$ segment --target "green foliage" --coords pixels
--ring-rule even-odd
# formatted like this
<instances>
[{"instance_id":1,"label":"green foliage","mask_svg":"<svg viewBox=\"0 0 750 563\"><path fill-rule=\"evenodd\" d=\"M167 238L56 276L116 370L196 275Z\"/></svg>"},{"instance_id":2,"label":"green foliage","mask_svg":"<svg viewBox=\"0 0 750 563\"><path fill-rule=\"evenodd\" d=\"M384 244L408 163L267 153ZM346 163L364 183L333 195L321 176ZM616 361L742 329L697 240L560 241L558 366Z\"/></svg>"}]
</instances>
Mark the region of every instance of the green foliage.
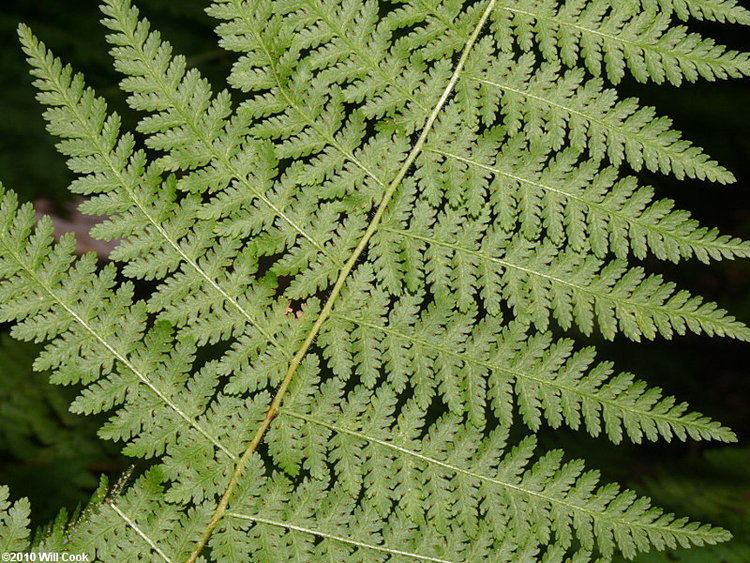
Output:
<instances>
[{"instance_id":1,"label":"green foliage","mask_svg":"<svg viewBox=\"0 0 750 563\"><path fill-rule=\"evenodd\" d=\"M628 261L629 256L708 260L748 256L750 244L705 227L629 175L628 168L728 183L734 176L674 130L669 120L604 86L621 81L627 69L638 81L679 82L750 75L750 59L670 23L672 15L747 22L747 13L730 1L584 2L285 0L217 0L209 7L223 48L240 54L228 82L239 93L219 92L166 43L126 0L105 0L103 22L128 103L139 116L136 133L122 132L121 118L23 25L18 29L48 126L75 177L71 190L86 197L81 210L109 217L92 235L119 243L103 267L93 255L75 256L72 236L54 240L52 225L7 191L0 196L0 317L20 340L45 342L34 368L50 371L52 382L82 387L70 409L79 414L108 413L99 436L120 442L125 455L151 460L152 467L128 486L101 489L83 514L61 519L35 545L88 552L103 560L299 560L610 560L617 552L630 559L639 552L716 544L729 539L729 532L665 512L640 495L609 483L560 451L536 452L534 433L543 426L579 428L613 440L736 439L731 430L625 373L555 333L569 329L638 341L694 332L750 340L750 329L719 307Z\"/></svg>"},{"instance_id":2,"label":"green foliage","mask_svg":"<svg viewBox=\"0 0 750 563\"><path fill-rule=\"evenodd\" d=\"M640 82L653 81L660 85L665 81L678 86L685 80L693 82L700 78L711 80L748 75L750 60L747 54L726 49L712 40L691 32L684 26L670 26L670 16L673 9L685 19L690 13L704 19L748 23L748 12L733 2L650 0L641 2L626 0L622 7L611 0L592 0L588 2L568 0L557 6L551 2L531 2L518 6L511 2L500 1L493 29L504 47L514 41L526 52L538 44L546 60L560 60L570 68L580 63L594 76L605 75L616 85L624 77L626 69Z\"/></svg>"},{"instance_id":3,"label":"green foliage","mask_svg":"<svg viewBox=\"0 0 750 563\"><path fill-rule=\"evenodd\" d=\"M27 499L22 499L13 503L9 502L9 493L8 488L4 486L0 486L0 549L5 553L21 551L29 547L29 521L30 507Z\"/></svg>"},{"instance_id":4,"label":"green foliage","mask_svg":"<svg viewBox=\"0 0 750 563\"><path fill-rule=\"evenodd\" d=\"M51 385L46 374L34 374L30 365L40 350L35 346L12 341L6 334L0 337L0 364L3 373L0 384L0 456L3 461L0 467L0 481L10 485L15 495L28 494L33 499L44 499L47 505L37 507L34 515L37 522L51 519L61 506L73 506L87 498L97 483L99 471L115 472L122 469L122 464L117 458L113 446L96 438L99 420L79 417L68 412L69 404L76 394L74 389Z\"/></svg>"},{"instance_id":5,"label":"green foliage","mask_svg":"<svg viewBox=\"0 0 750 563\"><path fill-rule=\"evenodd\" d=\"M653 476L648 477L639 486L661 502L697 517L707 518L720 523L732 531L733 539L728 543L692 550L669 551L664 553L643 555L637 560L645 562L670 561L690 562L711 561L726 563L742 563L750 557L750 516L748 502L748 489L750 485L749 461L750 451L746 448L717 448L708 450L697 459L689 459L678 465L669 464Z\"/></svg>"},{"instance_id":6,"label":"green foliage","mask_svg":"<svg viewBox=\"0 0 750 563\"><path fill-rule=\"evenodd\" d=\"M7 185L12 185L23 201L43 199L65 205L71 198L66 188L71 178L62 160L55 158L54 144L50 136L44 133L39 109L33 98L34 91L27 79L28 68L16 49L9 48L0 53L0 61L3 71L0 75L0 84L3 94L0 98L0 112L3 116L0 126L0 179ZM0 19L0 35L5 44L12 45L18 21L24 21L45 37L49 44L84 65L102 94L119 109L125 106L114 85L116 78L106 48L103 35L90 32L98 27L98 14L90 2L71 2L61 3L56 0L38 0L31 2L10 0L4 4ZM206 3L201 0L183 0L177 4L168 0L143 0L140 4L149 15L189 56L191 65L202 63L207 67L212 80L223 81L223 67L229 60L216 45L211 32L212 22L203 12Z\"/></svg>"}]
</instances>

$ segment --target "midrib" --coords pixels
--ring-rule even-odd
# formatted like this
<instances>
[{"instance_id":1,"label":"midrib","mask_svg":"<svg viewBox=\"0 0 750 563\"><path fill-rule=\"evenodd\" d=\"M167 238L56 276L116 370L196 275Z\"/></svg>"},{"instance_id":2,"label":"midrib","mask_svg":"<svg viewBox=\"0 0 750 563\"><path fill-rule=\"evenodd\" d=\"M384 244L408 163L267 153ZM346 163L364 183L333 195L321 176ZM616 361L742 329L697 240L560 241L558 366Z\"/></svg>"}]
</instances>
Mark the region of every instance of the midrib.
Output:
<instances>
[{"instance_id":1,"label":"midrib","mask_svg":"<svg viewBox=\"0 0 750 563\"><path fill-rule=\"evenodd\" d=\"M453 92L473 47L495 6L497 0L489 0L482 16L467 41L454 71L439 100L430 114L418 139L395 177L389 185L367 229L349 258L342 267L336 282L324 306L301 346L292 359L285 375L264 418L247 448L236 464L234 472L210 521L188 559L188 563L195 563L206 545L216 527L226 513L229 501L249 460L262 440L272 421L275 417L298 368L324 324L331 314L335 303L357 261L367 247L370 240L380 225L383 216L396 191L426 144L426 140L443 108Z\"/></svg>"}]
</instances>

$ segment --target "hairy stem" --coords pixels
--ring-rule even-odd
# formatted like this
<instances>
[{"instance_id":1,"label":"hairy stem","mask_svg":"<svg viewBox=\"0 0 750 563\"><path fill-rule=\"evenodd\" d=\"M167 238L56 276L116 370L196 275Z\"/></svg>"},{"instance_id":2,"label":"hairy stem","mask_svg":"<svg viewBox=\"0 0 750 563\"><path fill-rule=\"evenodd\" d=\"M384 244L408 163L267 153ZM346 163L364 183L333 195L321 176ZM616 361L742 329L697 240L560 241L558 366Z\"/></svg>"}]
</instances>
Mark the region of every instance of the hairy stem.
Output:
<instances>
[{"instance_id":1,"label":"hairy stem","mask_svg":"<svg viewBox=\"0 0 750 563\"><path fill-rule=\"evenodd\" d=\"M263 420L245 451L237 462L232 476L205 530L188 559L187 563L195 563L208 542L213 532L227 511L228 504L248 461L257 449L272 421L277 414L291 382L299 366L324 324L331 314L335 303L349 275L379 226L387 207L404 178L425 146L426 140L440 113L450 97L465 65L471 50L476 42L497 1L490 0L482 16L468 40L450 80L426 122L420 136L393 180L388 186L375 214L360 241L342 268L329 297L302 345L292 359L285 375Z\"/></svg>"}]
</instances>

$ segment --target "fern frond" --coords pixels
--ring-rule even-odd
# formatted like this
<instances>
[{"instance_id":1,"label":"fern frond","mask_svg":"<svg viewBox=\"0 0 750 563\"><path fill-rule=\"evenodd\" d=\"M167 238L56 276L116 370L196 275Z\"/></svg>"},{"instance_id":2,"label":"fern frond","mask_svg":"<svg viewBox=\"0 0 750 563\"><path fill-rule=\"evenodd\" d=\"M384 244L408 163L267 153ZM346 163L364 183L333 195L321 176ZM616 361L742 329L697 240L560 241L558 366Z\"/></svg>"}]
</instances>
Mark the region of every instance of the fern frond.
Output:
<instances>
[{"instance_id":1,"label":"fern frond","mask_svg":"<svg viewBox=\"0 0 750 563\"><path fill-rule=\"evenodd\" d=\"M30 521L30 505L27 499L20 499L12 504L9 499L9 489L5 486L0 486L0 552L5 553L13 553L25 551L28 549L31 534L29 529Z\"/></svg>"},{"instance_id":2,"label":"fern frond","mask_svg":"<svg viewBox=\"0 0 750 563\"><path fill-rule=\"evenodd\" d=\"M476 309L461 313L437 303L426 305L422 296L407 294L390 308L387 294L373 287L374 274L370 271L358 271L320 336L320 345L333 372L344 380L356 373L357 379L370 388L376 384L381 369L386 369L390 383L400 392L408 385L413 388L419 404L427 406L435 395L439 395L452 412L467 412L470 421L479 427L484 425L488 403L497 418L510 425L515 396L523 422L533 430L538 430L543 418L555 428L564 423L574 428L583 425L591 435L599 435L603 423L608 437L615 442L621 441L624 429L630 439L639 443L643 437L653 441L661 437L669 440L673 434L684 440L687 436L732 441L736 439L731 431L696 413L685 414L686 405L676 405L673 397L662 398L659 389L649 389L630 374L612 375L612 365L607 362L594 365L594 350L590 348L575 351L571 340L553 340L549 333L533 334L525 323L517 321L505 325L497 318L488 317L480 321Z\"/></svg>"},{"instance_id":3,"label":"fern frond","mask_svg":"<svg viewBox=\"0 0 750 563\"><path fill-rule=\"evenodd\" d=\"M299 239L299 249L293 249L294 264L279 262L274 270L275 275L299 275L306 278L300 282L314 289L321 289L321 283L331 282L329 275L320 280L321 270L335 271L362 232L362 222L347 222L336 230L335 223L341 212L337 204L320 202L314 193L300 198L296 193L300 184L311 185L322 179L317 172L310 177L308 167L291 168L284 181L274 185L262 173L258 184L252 172L257 161L246 156L256 151L265 162L260 170L276 169L276 159L293 156L308 156L310 147L280 145L269 155L266 143L248 144L240 140L220 151L211 143L212 159L206 168L187 175L180 185L229 187L226 193L200 212L209 221L229 216L224 232L231 236L251 232L262 236L252 250L259 255L273 255L295 245ZM160 42L157 34L147 34L148 23L137 19L138 13L128 2L119 1L105 4L106 24L117 32L108 38L117 47L112 51L116 59L123 61L118 68L129 77L145 77L149 83L160 85L153 95L168 102L162 109L170 114L179 106L174 88L157 70L165 65L179 66L179 59L169 62L165 57L172 51L168 44ZM382 191L383 183L369 170L385 160L383 152L388 147L374 142L369 145L377 154L353 154L354 149L361 140L361 125L354 121L337 135L334 121L327 114L325 124L316 121L321 109L309 110L305 107L315 101L315 96L306 95L304 103L297 94L292 117L300 122L288 130L295 131L300 127L310 129L299 142L306 146L313 137L330 145L332 152L320 160L333 168L324 172L323 177L334 175L346 162L354 163L356 173L344 183L354 186L361 179L375 182L374 189ZM248 225L248 212L258 206L270 208L275 216ZM244 103L237 113L238 121L252 121L254 114ZM233 122L230 126L239 135L243 130ZM315 215L306 212L313 207L321 208ZM130 89L130 78L125 78L123 88ZM395 171L399 162L388 159ZM285 100L293 95L284 88ZM144 109L136 102L135 109ZM259 135L256 124L252 130Z\"/></svg>"},{"instance_id":4,"label":"fern frond","mask_svg":"<svg viewBox=\"0 0 750 563\"><path fill-rule=\"evenodd\" d=\"M695 256L702 262L750 255L750 247L747 242L701 226L687 211L676 209L673 200L666 199L654 200L654 188L638 186L637 178L630 176L621 177L617 168L603 165L595 158L581 159L581 151L569 146L556 153L544 142L528 145L523 134L511 137L503 145L494 139L495 134L487 134L478 138L466 136L443 147L427 147L427 153L433 153L443 160L433 160L431 175L448 179L465 167L484 177L483 188L491 193L492 209L501 225L510 230L518 224L526 239L535 240L544 232L554 244L565 243L575 251L593 251L599 258L605 258L611 251L617 258L626 259L631 251L636 258L645 258L649 250L659 259L675 262Z\"/></svg>"},{"instance_id":5,"label":"fern frond","mask_svg":"<svg viewBox=\"0 0 750 563\"><path fill-rule=\"evenodd\" d=\"M106 479L101 484L83 512L69 519L59 517L50 533L35 547L41 550L86 553L96 553L101 560L116 561L131 557L148 560L172 562L172 542L165 542L164 534L180 520L179 511L163 502L162 474L157 466L150 470L129 487L127 493L123 494L115 487L108 491Z\"/></svg>"},{"instance_id":6,"label":"fern frond","mask_svg":"<svg viewBox=\"0 0 750 563\"><path fill-rule=\"evenodd\" d=\"M169 354L164 336L172 330L164 324L149 331L145 341L140 341L146 331L146 312L142 302L133 304L133 286L127 283L115 289L115 268L107 266L97 272L95 254L88 254L79 259L74 257L75 243L73 236L64 236L57 244L53 244L53 228L50 219L42 219L37 226L32 206L26 203L19 208L14 193L1 191L0 196L0 276L0 315L4 322L14 321L11 335L22 340L48 343L33 365L36 369L53 371L52 381L59 384L82 384L87 386L73 405L75 411L83 413L99 412L126 403L104 434L123 439L139 436L132 446L133 454L152 456L163 450L164 436L177 434L186 424L227 455L233 455L196 420L197 406L184 384L184 370L190 366L185 357L195 353L190 345ZM150 409L141 410L146 403Z\"/></svg>"},{"instance_id":7,"label":"fern frond","mask_svg":"<svg viewBox=\"0 0 750 563\"><path fill-rule=\"evenodd\" d=\"M374 559L388 556L427 561L467 561L563 553L574 543L580 543L579 557L596 550L606 559L618 548L630 557L651 545L680 546L712 544L727 539L726 531L683 521L650 506L649 500L612 486L598 486L598 472L585 471L580 461L562 462L561 452L551 452L533 461L535 442L530 437L505 453L507 434L499 430L485 436L451 416L442 417L428 429L421 429L424 411L410 402L396 421L392 411L397 397L383 387L370 405L369 393L355 392L340 410L335 424L284 407L273 433L300 437L332 450L336 476L291 478L279 473L268 473L258 456L250 460L236 501L211 541L212 556L219 560L307 561L335 557ZM209 516L204 503L186 516L175 511L175 505L165 502L165 475L156 467L140 479L121 497L110 498L77 524L72 548L88 552L95 548L105 560L117 560L128 552L169 561L184 559L189 543L184 537ZM164 537L164 532L178 523L186 534ZM363 511L357 504L359 494L370 498L371 508ZM420 442L417 438L424 430L428 436ZM426 506L422 498L435 500Z\"/></svg>"},{"instance_id":8,"label":"fern frond","mask_svg":"<svg viewBox=\"0 0 750 563\"><path fill-rule=\"evenodd\" d=\"M652 339L659 334L670 338L674 333L684 334L686 330L716 334L747 340L750 334L745 326L712 303L706 303L657 275L647 276L641 267L628 268L625 262L616 260L607 263L587 254L581 254L558 247L548 241L532 242L522 235L514 235L492 223L488 212L475 219L449 209L437 216L427 202L417 202L413 209L413 217L407 227L397 214L384 222L377 245L397 245L395 252L409 256L425 274L410 282L412 287L426 285L438 296L454 299L459 309L465 311L478 295L492 315L499 311L499 297L504 298L517 314L531 319L538 328L546 331L551 314L564 329L576 324L585 334L591 334L595 323L606 338L611 339L619 332L636 341L643 337ZM398 293L402 284L407 283L405 271L399 259L378 260L380 280L389 280L389 289ZM389 250L376 250L376 256L381 259Z\"/></svg>"},{"instance_id":9,"label":"fern frond","mask_svg":"<svg viewBox=\"0 0 750 563\"><path fill-rule=\"evenodd\" d=\"M679 133L671 129L671 120L665 117L657 117L654 107L640 107L635 97L619 101L613 89L604 89L602 79L585 80L583 69L574 69L561 74L559 64L546 63L537 68L533 54L522 55L516 62L511 55L497 57L489 50L490 64L483 62L484 73L473 73L470 68L466 75L468 81L476 80L481 86L479 112L490 123L494 123L498 112L502 113L503 121L511 134L517 132L523 123L530 124L524 130L532 142L543 139L555 149L562 147L565 136L569 138L573 147L584 149L596 160L606 156L613 165L618 166L624 161L637 171L644 167L651 171L674 174L679 180L686 177L712 180L723 184L735 182L734 176L687 141L681 139Z\"/></svg>"},{"instance_id":10,"label":"fern frond","mask_svg":"<svg viewBox=\"0 0 750 563\"><path fill-rule=\"evenodd\" d=\"M120 119L115 113L106 118L106 104L85 87L81 75L74 75L33 36L28 28L21 26L21 38L36 76L40 102L51 107L45 114L51 133L65 139L57 146L69 159L70 170L82 174L70 189L86 195L99 195L83 204L84 212L109 215L109 221L94 227L94 235L108 240L117 239L119 243L110 257L126 263L124 273L134 278L160 279L177 270L151 298L148 309L165 311L164 317L179 326L191 325L191 334L200 343L217 340L221 335L247 329L257 334L261 345L268 341L286 353L286 349L274 333L275 325L256 312L268 301L268 291L255 285L251 278L255 272L255 261L247 261L245 268L236 268L232 274L225 273L226 265L238 258L238 245L215 237L211 223L197 221L199 201L192 197L176 201L174 177L162 180L156 168L149 166L144 151L134 150L134 138L128 134L119 137ZM192 307L184 308L186 295L191 295Z\"/></svg>"},{"instance_id":11,"label":"fern frond","mask_svg":"<svg viewBox=\"0 0 750 563\"><path fill-rule=\"evenodd\" d=\"M102 11L107 17L102 23L114 32L108 36L116 69L128 75L121 83L122 89L129 93L128 102L131 107L152 114L140 120L138 130L147 135L147 142L150 148L167 154L158 161L166 170L188 170L205 166L241 140L241 132L228 127L228 119L232 110L230 97L226 91L214 96L208 83L196 69L187 69L185 56L172 57L171 45L161 42L158 32L150 32L148 21L138 21L138 11L127 2L114 1L103 4ZM144 66L144 58L148 60L149 66Z\"/></svg>"},{"instance_id":12,"label":"fern frond","mask_svg":"<svg viewBox=\"0 0 750 563\"><path fill-rule=\"evenodd\" d=\"M566 0L560 3L534 0L518 3L503 0L494 13L492 28L499 42L506 50L516 45L526 52L537 46L545 59L552 62L559 60L568 67L574 67L581 61L594 76L606 75L615 85L623 79L626 68L640 82L651 80L659 84L666 82L679 86L683 80L694 82L700 78L712 80L747 76L750 71L750 59L747 54L728 49L696 33L691 33L683 26L670 26L670 11L655 10L652 1L645 10L617 10L611 0L592 0L584 3L577 0ZM746 14L741 10L739 17L746 23Z\"/></svg>"},{"instance_id":13,"label":"fern frond","mask_svg":"<svg viewBox=\"0 0 750 563\"><path fill-rule=\"evenodd\" d=\"M746 25L750 24L750 12L738 4L736 0L626 0L625 2L611 1L613 7L625 9L635 12L642 9L653 11L660 7L666 13L674 13L679 19L686 21L692 18L700 20L737 23Z\"/></svg>"},{"instance_id":14,"label":"fern frond","mask_svg":"<svg viewBox=\"0 0 750 563\"><path fill-rule=\"evenodd\" d=\"M669 23L668 0L639 11L602 0L579 2L288 0L217 0L210 6L223 47L240 54L229 81L241 101L235 107L228 92L214 94L208 82L150 28L129 0L105 0L102 8L115 63L149 153L107 113L106 105L23 27L20 31L50 127L77 178L73 189L90 197L83 209L110 216L97 235L122 239L111 264L99 268L93 256L74 257L71 237L54 244L48 219L34 226L33 210L4 193L0 210L0 311L18 338L47 342L36 367L53 369L53 381L85 386L72 408L80 413L112 412L100 436L123 443L126 454L153 460L151 468L130 487L110 493L67 529L66 542L101 559L198 560L202 555L221 560L413 559L430 561L610 559L616 554L724 541L727 532L665 513L634 493L599 483L598 475L557 452L535 454L533 435L503 454L514 417L530 430L565 425L613 440L735 439L733 432L605 362L567 338L552 337L552 324L636 340L698 331L749 340L750 330L723 310L626 261L627 257L719 259L750 255L748 243L703 227L620 171L621 165L728 183L733 176L670 128L672 123L631 100L619 101L599 77L587 82L577 64L582 56L591 73L619 81L627 62L638 79L661 81L747 74L748 55L733 53ZM729 0L685 0L705 17L740 17ZM144 301L134 299L135 281L120 281L119 274L148 282ZM538 50L545 61L539 65L529 53Z\"/></svg>"},{"instance_id":15,"label":"fern frond","mask_svg":"<svg viewBox=\"0 0 750 563\"><path fill-rule=\"evenodd\" d=\"M270 208L275 216L297 236L301 236L320 251L323 244L307 232L308 225L300 225L275 202L280 194L267 194L269 187L262 177L256 178L253 172L255 161L252 157L253 150L244 143L247 120L239 114L230 121L231 100L227 91L213 98L209 86L196 69L186 70L184 56L173 56L170 44L161 41L158 32L149 32L149 21L138 18L138 10L127 0L112 0L102 4L102 10L107 18L102 23L114 32L108 36L116 69L126 76L121 83L122 90L131 93L128 102L135 109L153 114L142 119L138 128L150 136L149 144L154 148L168 154L161 159L170 170L197 170L181 179L178 184L182 189L198 192L221 189L235 182L255 200Z\"/></svg>"},{"instance_id":16,"label":"fern frond","mask_svg":"<svg viewBox=\"0 0 750 563\"><path fill-rule=\"evenodd\" d=\"M426 410L412 400L397 410L398 394L386 386L373 392L360 387L341 403L341 383L326 385L310 411L299 412L296 408L310 408L295 401L294 392L308 393L301 379L270 435L277 442L296 445L295 450L275 448L273 457L294 474L299 470L288 456L291 451L312 452L305 463L308 468L320 467L320 444L328 442L338 483L352 495L365 494L376 512L389 513L392 502L403 508L409 520L436 528L440 538L470 530L481 533L486 524L492 537L503 537L509 532L522 534L509 540L523 546L527 519L548 544L567 549L575 539L585 551L599 550L606 559L617 548L630 557L647 546L646 536L658 544L679 545L717 541L726 534L709 528L684 522L650 507L648 500L611 486L598 487L598 473L585 471L580 461L561 463L562 452L548 452L528 468L536 444L530 437L503 455L508 435L499 429L485 436L472 425L465 425L454 415L446 415L424 429ZM477 559L496 559L490 550ZM470 560L454 554L449 560ZM426 507L421 499L433 499Z\"/></svg>"},{"instance_id":17,"label":"fern frond","mask_svg":"<svg viewBox=\"0 0 750 563\"><path fill-rule=\"evenodd\" d=\"M358 191L361 205L370 205L382 196L388 178L397 172L409 148L404 139L390 141L390 135L378 136L364 144L365 124L364 117L393 116L400 110L408 115L401 117L407 132L413 132L423 123L441 92L438 85L428 91L402 90L414 84L424 87L419 73L402 65L384 65L389 52L377 46L389 41L389 31L379 25L359 40L373 46L367 59L363 58L364 48L339 40L344 31L333 32L330 27L337 21L351 21L351 25L375 20L377 8L376 4L366 4L360 12L347 13L355 6L313 1L280 8L276 13L269 2L248 3L235 0L215 2L208 13L224 22L216 29L225 48L243 53L230 75L230 85L254 95L242 103L238 113L250 115L258 121L252 131L256 136L278 140L278 156L296 161L287 174L287 182L304 186L322 183L323 189L337 195ZM351 112L347 120L343 114L345 101L363 105L359 111ZM293 54L312 47L313 53L300 64ZM299 28L297 34L277 33L280 27ZM314 70L320 73L320 78L311 83L309 79ZM389 89L397 89L402 88L398 96L388 96ZM257 74L268 78L258 83L253 80ZM354 82L343 90L338 84ZM416 98L424 100L418 105L410 101ZM382 69L379 74L374 67L375 63ZM309 164L299 161L309 157ZM442 68L443 78L449 69Z\"/></svg>"},{"instance_id":18,"label":"fern frond","mask_svg":"<svg viewBox=\"0 0 750 563\"><path fill-rule=\"evenodd\" d=\"M149 168L144 151L135 150L135 139L129 134L120 135L121 120L117 114L108 115L106 103L85 86L82 75L75 74L40 43L28 27L20 25L19 35L36 79L35 85L39 91L38 100L48 108L45 115L50 133L62 139L57 147L68 159L69 169L80 175L72 185L71 190L82 195L96 196L83 204L83 211L93 214L108 215L109 221L94 228L94 235L106 240L125 239L112 254L112 258L130 262L126 270L133 277L155 278L175 269L188 258L179 243L188 233L191 226L186 220L194 203L189 201L182 206L175 200L173 187L170 182L162 183L159 175ZM192 252L199 254L204 249L198 248Z\"/></svg>"}]
</instances>

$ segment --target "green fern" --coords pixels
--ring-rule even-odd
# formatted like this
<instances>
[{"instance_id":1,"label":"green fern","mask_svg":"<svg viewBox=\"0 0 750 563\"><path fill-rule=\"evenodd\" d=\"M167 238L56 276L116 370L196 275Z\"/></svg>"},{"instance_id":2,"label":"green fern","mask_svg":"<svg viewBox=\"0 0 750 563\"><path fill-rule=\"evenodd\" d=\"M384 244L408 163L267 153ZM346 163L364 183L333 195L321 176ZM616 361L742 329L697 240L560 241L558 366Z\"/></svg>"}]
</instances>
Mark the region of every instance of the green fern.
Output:
<instances>
[{"instance_id":1,"label":"green fern","mask_svg":"<svg viewBox=\"0 0 750 563\"><path fill-rule=\"evenodd\" d=\"M512 2L508 1L215 0L210 7L223 48L240 54L228 82L238 93L213 92L209 83L165 42L126 0L105 0L103 22L130 106L141 115L136 134L122 133L120 118L24 26L18 28L49 127L76 178L70 190L87 197L82 211L109 217L92 230L95 237L119 242L104 267L91 255L76 257L71 236L54 241L51 223L4 191L0 207L0 313L17 339L47 342L34 367L51 370L54 383L84 386L70 408L78 414L110 413L99 436L121 442L126 455L151 459L152 467L131 484L100 492L80 516L59 519L33 548L85 551L102 560L275 560L578 561L725 541L729 532L664 512L633 492L599 482L598 473L558 451L536 453L534 432L542 426L580 428L612 440L737 439L729 429L596 358L593 349L553 335L559 328L639 340L692 332L750 340L750 330L719 307L629 263L628 256L707 260L750 256L750 244L705 227L629 175L626 167L728 183L733 175L679 135L669 120L604 86L630 74L656 83L750 75L750 59L670 23L671 15L748 23L748 13L730 0ZM529 435L510 440L515 423Z\"/></svg>"},{"instance_id":2,"label":"green fern","mask_svg":"<svg viewBox=\"0 0 750 563\"><path fill-rule=\"evenodd\" d=\"M9 503L9 490L4 486L0 488L0 547L3 553L8 553L20 551L27 548L30 534L28 529L29 523L30 507L27 500L22 499L14 503Z\"/></svg>"},{"instance_id":3,"label":"green fern","mask_svg":"<svg viewBox=\"0 0 750 563\"><path fill-rule=\"evenodd\" d=\"M699 515L721 523L731 530L734 536L731 542L705 547L700 549L672 551L642 555L638 560L643 562L674 561L686 562L717 561L724 563L740 563L750 558L748 505L747 501L748 481L748 448L714 448L708 450L698 459L681 460L681 464L669 464L657 471L655 475L646 478L640 485L658 500L693 515Z\"/></svg>"},{"instance_id":4,"label":"green fern","mask_svg":"<svg viewBox=\"0 0 750 563\"><path fill-rule=\"evenodd\" d=\"M47 501L45 506L35 506L35 521L52 519L62 505L74 506L89 495L91 488L97 484L99 470L120 471L122 466L116 454L115 445L96 439L100 421L96 418L82 418L68 412L69 405L77 390L51 385L46 374L33 374L30 366L40 349L36 346L17 342L3 334L0 338L0 364L3 376L0 380L0 456L3 461L0 471L0 481L9 485L16 496L28 491Z\"/></svg>"}]
</instances>

